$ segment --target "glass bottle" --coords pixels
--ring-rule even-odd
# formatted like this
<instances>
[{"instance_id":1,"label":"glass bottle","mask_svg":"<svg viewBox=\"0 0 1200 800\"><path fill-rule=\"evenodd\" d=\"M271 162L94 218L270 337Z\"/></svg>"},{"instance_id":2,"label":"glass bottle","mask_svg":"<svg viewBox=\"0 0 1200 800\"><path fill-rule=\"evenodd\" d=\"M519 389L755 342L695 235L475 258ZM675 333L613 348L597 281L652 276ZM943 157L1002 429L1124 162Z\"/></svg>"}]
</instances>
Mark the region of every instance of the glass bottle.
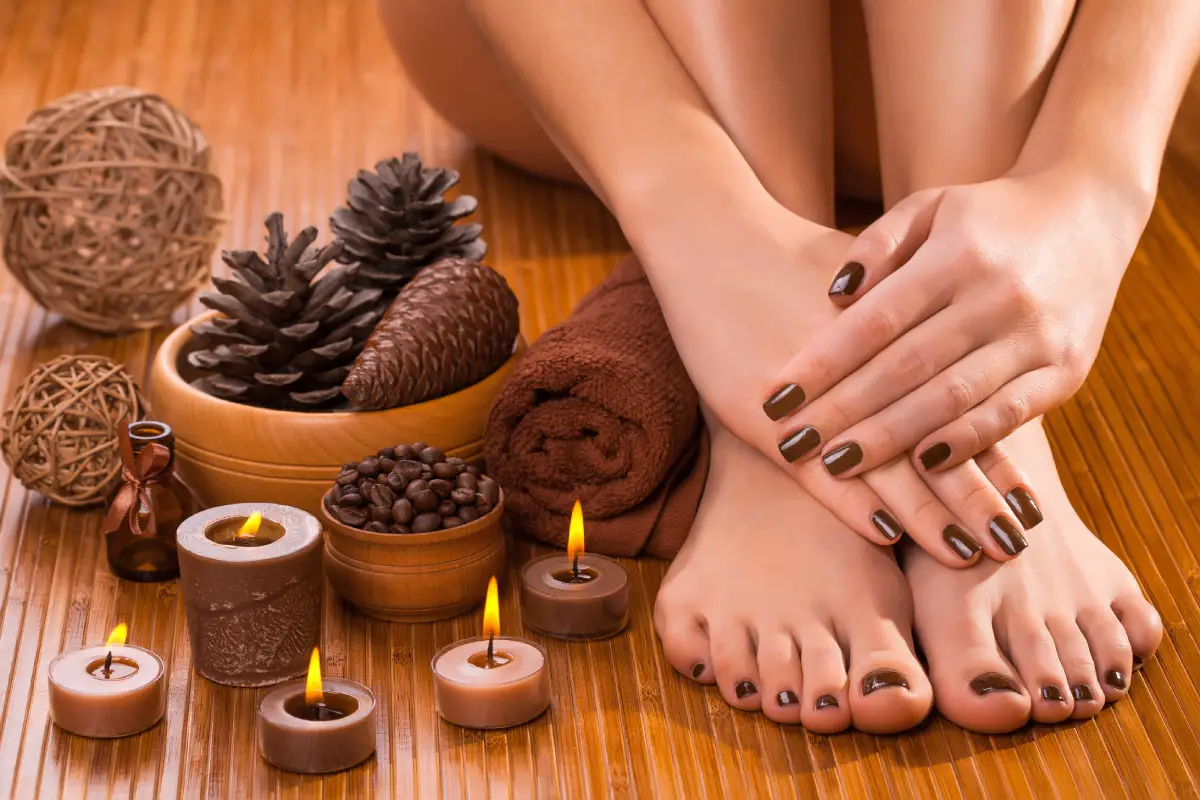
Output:
<instances>
[{"instance_id":1,"label":"glass bottle","mask_svg":"<svg viewBox=\"0 0 1200 800\"><path fill-rule=\"evenodd\" d=\"M167 468L144 484L149 500L149 508L139 497L135 500L139 505L137 517L144 531L152 512L156 527L154 536L140 535L131 530L128 514L122 515L118 527L106 532L106 549L110 568L118 577L137 582L155 582L179 578L176 532L179 524L197 510L198 504L190 489L174 474L174 439L172 429L164 423L155 421L141 421L128 424L129 437L135 459L146 445L153 443L163 446L171 453ZM116 498L115 492L109 503Z\"/></svg>"}]
</instances>

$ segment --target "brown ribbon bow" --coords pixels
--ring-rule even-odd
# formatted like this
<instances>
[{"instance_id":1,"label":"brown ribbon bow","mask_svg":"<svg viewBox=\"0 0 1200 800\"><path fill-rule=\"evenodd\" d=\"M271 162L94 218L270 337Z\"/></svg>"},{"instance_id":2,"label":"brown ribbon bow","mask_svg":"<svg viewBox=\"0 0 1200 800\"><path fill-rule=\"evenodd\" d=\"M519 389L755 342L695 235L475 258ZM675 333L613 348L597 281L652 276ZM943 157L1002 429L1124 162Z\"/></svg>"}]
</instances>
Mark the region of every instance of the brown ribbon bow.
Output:
<instances>
[{"instance_id":1,"label":"brown ribbon bow","mask_svg":"<svg viewBox=\"0 0 1200 800\"><path fill-rule=\"evenodd\" d=\"M110 532L119 528L122 517L127 515L130 528L135 535L153 537L156 533L156 523L147 486L162 475L170 462L170 451L158 443L147 443L135 459L129 434L128 419L120 423L118 437L123 467L121 476L122 484L107 513L104 523L104 532ZM139 511L142 506L151 510L144 529L139 518Z\"/></svg>"}]
</instances>

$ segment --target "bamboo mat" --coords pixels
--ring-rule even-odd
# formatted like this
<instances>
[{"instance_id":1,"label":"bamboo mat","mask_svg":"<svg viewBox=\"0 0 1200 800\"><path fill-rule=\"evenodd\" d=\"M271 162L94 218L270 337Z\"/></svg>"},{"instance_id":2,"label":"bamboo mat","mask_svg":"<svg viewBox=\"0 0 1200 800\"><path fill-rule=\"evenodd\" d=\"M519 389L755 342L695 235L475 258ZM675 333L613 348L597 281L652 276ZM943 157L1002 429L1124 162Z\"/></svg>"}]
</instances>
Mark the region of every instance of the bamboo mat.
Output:
<instances>
[{"instance_id":1,"label":"bamboo mat","mask_svg":"<svg viewBox=\"0 0 1200 800\"><path fill-rule=\"evenodd\" d=\"M935 717L910 734L881 738L853 732L825 738L729 709L715 692L677 678L661 656L651 622L653 597L666 569L661 561L631 562L634 614L627 634L599 644L549 645L554 703L546 717L507 733L469 733L437 721L428 662L442 644L476 633L477 615L431 625L409 626L367 620L331 596L326 605L323 649L328 672L372 685L380 699L377 757L356 770L323 778L293 776L268 768L257 755L253 727L257 692L216 687L192 674L178 587L120 583L107 572L98 535L99 514L51 506L0 474L0 796L419 797L1011 797L1194 796L1200 757L1195 721L1200 719L1200 620L1197 521L1200 501L1200 89L1195 88L1167 162L1159 205L1122 290L1095 371L1078 398L1049 419L1050 434L1070 494L1093 529L1130 565L1162 615L1167 631L1160 653L1135 675L1129 698L1086 722L991 737L970 734ZM0 0L0 133L7 135L34 107L76 89L121 83L159 92L192 114L211 139L226 188L225 248L259 246L265 213L281 209L292 226L325 223L355 169L409 148L464 171L464 189L478 195L491 258L521 296L523 330L531 338L553 324L620 258L625 246L615 222L584 192L538 181L475 151L409 91L366 0ZM117 620L129 620L134 641L162 653L169 665L169 708L165 722L142 736L104 743L65 735L48 722L45 667L59 650L101 640ZM60 324L3 273L0 277L0 396L6 397L34 364L63 352L101 352L143 376L166 331L103 339ZM513 631L518 611L509 592L501 609ZM194 302L174 317L180 323L199 309Z\"/></svg>"}]
</instances>

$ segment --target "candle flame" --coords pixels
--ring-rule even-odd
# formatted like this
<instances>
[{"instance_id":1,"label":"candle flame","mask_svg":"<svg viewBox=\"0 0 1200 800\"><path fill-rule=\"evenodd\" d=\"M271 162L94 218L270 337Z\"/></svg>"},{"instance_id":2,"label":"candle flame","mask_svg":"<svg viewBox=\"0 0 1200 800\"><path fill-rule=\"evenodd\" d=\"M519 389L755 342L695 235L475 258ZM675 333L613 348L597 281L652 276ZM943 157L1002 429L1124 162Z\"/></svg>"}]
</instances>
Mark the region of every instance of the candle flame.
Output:
<instances>
[{"instance_id":1,"label":"candle flame","mask_svg":"<svg viewBox=\"0 0 1200 800\"><path fill-rule=\"evenodd\" d=\"M580 501L576 500L572 512L570 523L567 551L569 559L573 559L584 553L584 527L582 507Z\"/></svg>"},{"instance_id":2,"label":"candle flame","mask_svg":"<svg viewBox=\"0 0 1200 800\"><path fill-rule=\"evenodd\" d=\"M245 521L236 535L239 538L252 538L257 534L262 520L262 516L261 512L255 511Z\"/></svg>"},{"instance_id":3,"label":"candle flame","mask_svg":"<svg viewBox=\"0 0 1200 800\"><path fill-rule=\"evenodd\" d=\"M124 645L127 639L128 627L126 623L119 623L112 631L108 637L105 645L109 647L115 646Z\"/></svg>"},{"instance_id":4,"label":"candle flame","mask_svg":"<svg viewBox=\"0 0 1200 800\"><path fill-rule=\"evenodd\" d=\"M313 706L324 703L323 688L320 663L319 648L314 646L311 657L305 688L305 700L308 705Z\"/></svg>"},{"instance_id":5,"label":"candle flame","mask_svg":"<svg viewBox=\"0 0 1200 800\"><path fill-rule=\"evenodd\" d=\"M492 576L489 581L485 603L483 619L483 637L493 637L499 635L500 627L498 600L498 587L496 577Z\"/></svg>"}]
</instances>

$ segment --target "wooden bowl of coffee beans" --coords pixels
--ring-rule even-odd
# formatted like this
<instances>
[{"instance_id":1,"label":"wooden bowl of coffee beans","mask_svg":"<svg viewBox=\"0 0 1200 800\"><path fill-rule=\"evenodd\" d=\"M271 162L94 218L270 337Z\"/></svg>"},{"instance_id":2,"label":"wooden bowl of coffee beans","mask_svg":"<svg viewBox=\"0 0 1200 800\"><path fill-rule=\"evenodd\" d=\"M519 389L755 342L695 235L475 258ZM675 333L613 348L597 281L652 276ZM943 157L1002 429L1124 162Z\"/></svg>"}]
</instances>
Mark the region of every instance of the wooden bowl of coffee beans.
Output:
<instances>
[{"instance_id":1,"label":"wooden bowl of coffee beans","mask_svg":"<svg viewBox=\"0 0 1200 800\"><path fill-rule=\"evenodd\" d=\"M331 583L342 597L370 616L402 622L432 621L464 613L483 601L489 577L502 573L505 562L504 542L500 524L504 497L498 483L461 459L446 456L439 448L419 442L385 447L373 455L345 465L323 498L321 512L326 531L325 564Z\"/></svg>"}]
</instances>

